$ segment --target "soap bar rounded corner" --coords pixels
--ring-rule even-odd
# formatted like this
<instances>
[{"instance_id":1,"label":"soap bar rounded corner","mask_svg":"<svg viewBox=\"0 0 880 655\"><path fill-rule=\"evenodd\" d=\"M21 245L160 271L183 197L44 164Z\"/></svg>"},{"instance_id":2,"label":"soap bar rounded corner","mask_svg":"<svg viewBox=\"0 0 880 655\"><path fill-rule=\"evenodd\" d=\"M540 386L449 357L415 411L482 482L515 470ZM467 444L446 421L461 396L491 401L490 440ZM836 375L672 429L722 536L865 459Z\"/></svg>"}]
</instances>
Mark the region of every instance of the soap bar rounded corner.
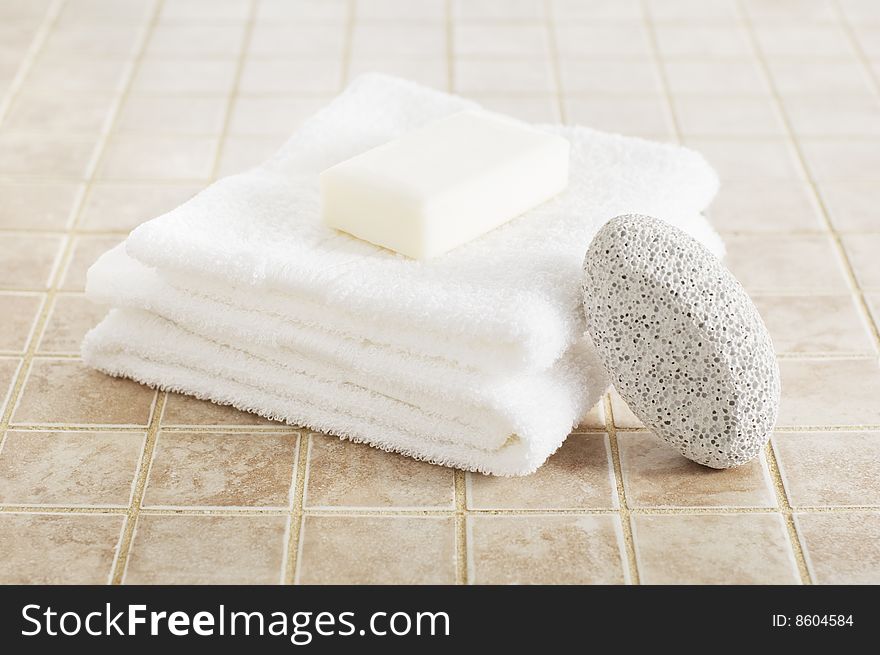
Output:
<instances>
[{"instance_id":1,"label":"soap bar rounded corner","mask_svg":"<svg viewBox=\"0 0 880 655\"><path fill-rule=\"evenodd\" d=\"M760 454L775 427L781 387L778 364L770 335L756 308L739 282L708 249L684 232L656 218L640 215L622 215L609 220L597 233L584 256L583 299L587 331L617 391L646 426L689 459L709 467L722 469L744 464Z\"/></svg>"}]
</instances>

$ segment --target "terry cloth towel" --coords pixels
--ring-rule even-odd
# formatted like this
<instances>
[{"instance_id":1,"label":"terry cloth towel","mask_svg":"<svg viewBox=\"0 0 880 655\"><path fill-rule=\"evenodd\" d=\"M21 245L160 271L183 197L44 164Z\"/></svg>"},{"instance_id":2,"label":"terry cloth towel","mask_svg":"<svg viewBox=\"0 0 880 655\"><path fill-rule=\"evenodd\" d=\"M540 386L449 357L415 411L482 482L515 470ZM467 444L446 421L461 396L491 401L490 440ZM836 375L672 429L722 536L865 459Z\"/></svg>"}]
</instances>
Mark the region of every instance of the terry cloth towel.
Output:
<instances>
[{"instance_id":1,"label":"terry cloth towel","mask_svg":"<svg viewBox=\"0 0 880 655\"><path fill-rule=\"evenodd\" d=\"M443 257L425 262L412 261L321 226L318 214L317 174L324 168L426 122L474 104L383 75L364 76L296 133L274 158L252 171L220 180L183 206L136 229L124 245L108 253L89 271L88 294L118 308L84 341L84 359L99 369L436 462L496 474L524 474L538 467L598 399L608 383L589 345L584 342L579 293L581 260L592 235L609 217L632 210L662 216L721 253L720 241L700 215L718 187L715 175L700 156L682 148L576 128L547 127L572 141L572 177L569 189L554 200Z\"/></svg>"},{"instance_id":2,"label":"terry cloth towel","mask_svg":"<svg viewBox=\"0 0 880 655\"><path fill-rule=\"evenodd\" d=\"M428 263L412 260L320 225L317 175L325 168L447 114L476 106L472 102L394 78L369 74L356 80L341 96L307 122L272 159L251 172L222 179L180 207L135 229L126 243L127 253L166 275L170 283L237 306L283 314L314 327L486 368L539 370L552 364L585 330L579 286L583 256L593 234L608 219L622 213L641 213L669 220L720 254L721 242L705 220L695 218L709 203L719 187L716 175L700 154L681 147L602 133L582 127L546 126L571 141L570 185L564 193L515 220Z\"/></svg>"}]
</instances>

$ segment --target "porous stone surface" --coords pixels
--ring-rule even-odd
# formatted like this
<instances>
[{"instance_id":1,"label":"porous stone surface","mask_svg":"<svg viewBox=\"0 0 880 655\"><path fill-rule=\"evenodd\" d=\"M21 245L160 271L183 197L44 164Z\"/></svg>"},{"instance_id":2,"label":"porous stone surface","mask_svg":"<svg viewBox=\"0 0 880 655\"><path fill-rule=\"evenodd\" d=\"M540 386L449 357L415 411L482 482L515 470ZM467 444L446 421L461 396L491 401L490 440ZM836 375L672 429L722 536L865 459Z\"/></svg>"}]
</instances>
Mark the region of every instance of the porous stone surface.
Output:
<instances>
[{"instance_id":1,"label":"porous stone surface","mask_svg":"<svg viewBox=\"0 0 880 655\"><path fill-rule=\"evenodd\" d=\"M689 459L716 469L741 465L755 457L765 445L776 422L780 392L779 370L770 336L747 292L724 266L696 240L661 220L641 215L621 215L609 221L596 235L585 256L583 286L587 330L618 392L644 424Z\"/></svg>"}]
</instances>

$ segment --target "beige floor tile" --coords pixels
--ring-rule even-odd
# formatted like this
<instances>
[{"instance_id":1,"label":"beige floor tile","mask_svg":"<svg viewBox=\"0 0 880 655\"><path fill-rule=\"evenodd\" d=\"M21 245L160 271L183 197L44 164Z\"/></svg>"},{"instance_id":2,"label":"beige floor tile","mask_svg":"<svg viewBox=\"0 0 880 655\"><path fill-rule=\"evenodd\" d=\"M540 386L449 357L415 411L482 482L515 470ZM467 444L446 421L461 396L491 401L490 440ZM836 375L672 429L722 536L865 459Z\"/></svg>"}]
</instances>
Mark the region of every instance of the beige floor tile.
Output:
<instances>
[{"instance_id":1,"label":"beige floor tile","mask_svg":"<svg viewBox=\"0 0 880 655\"><path fill-rule=\"evenodd\" d=\"M45 236L34 234L0 234L0 288L9 289L42 289L48 286L63 244L63 238L56 236Z\"/></svg>"},{"instance_id":2,"label":"beige floor tile","mask_svg":"<svg viewBox=\"0 0 880 655\"><path fill-rule=\"evenodd\" d=\"M768 23L774 26L786 22L835 22L836 16L833 5L826 0L775 0L771 3L764 0L746 0L742 5L749 18L757 23Z\"/></svg>"},{"instance_id":3,"label":"beige floor tile","mask_svg":"<svg viewBox=\"0 0 880 655\"><path fill-rule=\"evenodd\" d=\"M551 4L552 16L558 20L568 21L585 20L599 22L610 22L639 20L643 18L642 4L636 0L592 0L588 3L581 0L553 0ZM461 0L469 3L471 0Z\"/></svg>"},{"instance_id":4,"label":"beige floor tile","mask_svg":"<svg viewBox=\"0 0 880 655\"><path fill-rule=\"evenodd\" d=\"M446 5L444 0L423 0L418 3L414 3L409 0L359 0L357 10L357 18L379 21L441 21L446 17Z\"/></svg>"},{"instance_id":5,"label":"beige floor tile","mask_svg":"<svg viewBox=\"0 0 880 655\"><path fill-rule=\"evenodd\" d=\"M632 411L616 390L613 387L610 392L610 398L614 425L618 428L630 429L639 428L644 428L644 424Z\"/></svg>"},{"instance_id":6,"label":"beige floor tile","mask_svg":"<svg viewBox=\"0 0 880 655\"><path fill-rule=\"evenodd\" d=\"M425 22L421 23L397 22L380 23L364 22L355 24L352 35L351 52L354 57L371 56L419 57L445 57L447 50L446 27L444 23Z\"/></svg>"},{"instance_id":7,"label":"beige floor tile","mask_svg":"<svg viewBox=\"0 0 880 655\"><path fill-rule=\"evenodd\" d=\"M422 57L414 58L374 57L363 56L351 58L348 68L348 81L355 79L359 75L369 72L378 72L402 77L447 92L449 83L449 66L445 58L438 57L428 58Z\"/></svg>"},{"instance_id":8,"label":"beige floor tile","mask_svg":"<svg viewBox=\"0 0 880 655\"><path fill-rule=\"evenodd\" d=\"M0 18L36 24L44 17L50 4L49 0L20 0L17 2L7 2L0 5Z\"/></svg>"},{"instance_id":9,"label":"beige floor tile","mask_svg":"<svg viewBox=\"0 0 880 655\"><path fill-rule=\"evenodd\" d=\"M562 446L537 472L525 477L499 477L468 473L468 507L479 509L612 509L617 507L617 497L607 437L604 433L570 435Z\"/></svg>"},{"instance_id":10,"label":"beige floor tile","mask_svg":"<svg viewBox=\"0 0 880 655\"><path fill-rule=\"evenodd\" d=\"M779 461L780 470L790 502L795 507L832 506L880 506L880 479L877 475L876 467L880 457L880 432L870 432L820 432L776 433L773 437L773 446Z\"/></svg>"},{"instance_id":11,"label":"beige floor tile","mask_svg":"<svg viewBox=\"0 0 880 655\"><path fill-rule=\"evenodd\" d=\"M43 295L30 293L0 293L0 305L3 311L3 316L0 320L0 351L21 352L25 350L30 337L43 301Z\"/></svg>"},{"instance_id":12,"label":"beige floor tile","mask_svg":"<svg viewBox=\"0 0 880 655\"><path fill-rule=\"evenodd\" d=\"M619 518L615 515L584 516L531 514L526 516L481 515L468 517L469 581L475 584L619 584L629 581L625 567Z\"/></svg>"},{"instance_id":13,"label":"beige floor tile","mask_svg":"<svg viewBox=\"0 0 880 655\"><path fill-rule=\"evenodd\" d=\"M840 59L800 57L767 57L767 64L776 88L785 98L790 94L812 93L817 94L858 94L870 91L871 83L870 78L854 56Z\"/></svg>"},{"instance_id":14,"label":"beige floor tile","mask_svg":"<svg viewBox=\"0 0 880 655\"><path fill-rule=\"evenodd\" d=\"M114 98L110 93L102 93L60 94L52 90L41 89L20 94L16 99L3 124L6 129L30 132L79 133L95 134L101 131L107 120Z\"/></svg>"},{"instance_id":15,"label":"beige floor tile","mask_svg":"<svg viewBox=\"0 0 880 655\"><path fill-rule=\"evenodd\" d=\"M880 511L859 513L841 513L795 514L796 525L803 545L805 557L811 577L817 584L880 584Z\"/></svg>"},{"instance_id":16,"label":"beige floor tile","mask_svg":"<svg viewBox=\"0 0 880 655\"><path fill-rule=\"evenodd\" d=\"M145 51L145 56L200 57L235 57L240 54L244 37L244 25L173 24L169 23L161 23L153 29Z\"/></svg>"},{"instance_id":17,"label":"beige floor tile","mask_svg":"<svg viewBox=\"0 0 880 655\"><path fill-rule=\"evenodd\" d=\"M686 137L685 144L703 154L718 172L723 184L736 180L762 184L769 180L801 180L803 176L793 145L784 139L737 138L733 139Z\"/></svg>"},{"instance_id":18,"label":"beige floor tile","mask_svg":"<svg viewBox=\"0 0 880 655\"><path fill-rule=\"evenodd\" d=\"M848 288L843 268L836 250L830 237L822 235L785 236L769 235L730 235L725 238L727 248L726 265L749 292L766 291L807 291L815 293L846 292Z\"/></svg>"},{"instance_id":19,"label":"beige floor tile","mask_svg":"<svg viewBox=\"0 0 880 655\"><path fill-rule=\"evenodd\" d=\"M771 100L763 97L745 96L725 97L706 95L675 95L673 99L674 108L683 134L687 136L721 136L725 137L754 136L778 137L785 134L785 127Z\"/></svg>"},{"instance_id":20,"label":"beige floor tile","mask_svg":"<svg viewBox=\"0 0 880 655\"><path fill-rule=\"evenodd\" d=\"M544 24L537 22L533 23L504 24L480 23L455 23L452 30L453 50L457 55L478 57L491 56L505 57L542 56L549 54L547 38L547 30Z\"/></svg>"},{"instance_id":21,"label":"beige floor tile","mask_svg":"<svg viewBox=\"0 0 880 655\"><path fill-rule=\"evenodd\" d=\"M223 125L228 103L227 98L221 96L213 97L161 97L129 95L119 114L115 127L119 132L134 132L154 134L219 135Z\"/></svg>"},{"instance_id":22,"label":"beige floor tile","mask_svg":"<svg viewBox=\"0 0 880 655\"><path fill-rule=\"evenodd\" d=\"M837 180L839 181L819 183L817 187L829 213L831 221L837 231L880 231L880 215L876 209L880 204L880 182L873 180Z\"/></svg>"},{"instance_id":23,"label":"beige floor tile","mask_svg":"<svg viewBox=\"0 0 880 655\"><path fill-rule=\"evenodd\" d=\"M880 251L880 234L865 234L863 235L843 235L843 243L858 282L862 288L873 289L880 289L880 260L877 255Z\"/></svg>"},{"instance_id":24,"label":"beige floor tile","mask_svg":"<svg viewBox=\"0 0 880 655\"><path fill-rule=\"evenodd\" d=\"M235 23L244 21L248 18L250 11L250 2L246 0L225 0L221 2L214 0L176 0L175 2L163 5L159 18L161 22L183 23L204 22L207 18L212 24L230 22Z\"/></svg>"},{"instance_id":25,"label":"beige floor tile","mask_svg":"<svg viewBox=\"0 0 880 655\"><path fill-rule=\"evenodd\" d=\"M720 56L733 56L746 57L752 54L747 32L742 28L734 24L706 23L698 25L675 23L654 23L654 30L660 55L666 57L688 56L693 57Z\"/></svg>"},{"instance_id":26,"label":"beige floor tile","mask_svg":"<svg viewBox=\"0 0 880 655\"><path fill-rule=\"evenodd\" d=\"M249 57L295 57L300 56L320 58L337 58L342 56L347 31L336 23L320 24L293 23L279 24L262 23L255 26L251 34L248 50Z\"/></svg>"},{"instance_id":27,"label":"beige floor tile","mask_svg":"<svg viewBox=\"0 0 880 655\"><path fill-rule=\"evenodd\" d=\"M61 178L81 179L85 177L95 144L95 137L50 135L31 132L27 133L0 133L0 175L24 175Z\"/></svg>"},{"instance_id":28,"label":"beige floor tile","mask_svg":"<svg viewBox=\"0 0 880 655\"><path fill-rule=\"evenodd\" d=\"M34 358L21 397L13 415L13 422L21 424L73 425L133 425L144 426L148 423L155 394L153 390L129 380L114 378L89 368L77 360L59 360Z\"/></svg>"},{"instance_id":29,"label":"beige floor tile","mask_svg":"<svg viewBox=\"0 0 880 655\"><path fill-rule=\"evenodd\" d=\"M452 517L405 517L307 516L302 527L300 553L298 560L297 582L301 584L450 584L455 583L455 538L454 523Z\"/></svg>"},{"instance_id":30,"label":"beige floor tile","mask_svg":"<svg viewBox=\"0 0 880 655\"><path fill-rule=\"evenodd\" d=\"M171 183L153 185L146 184L96 183L90 189L83 208L79 222L80 228L84 230L128 232L141 223L165 213L178 206L193 196L202 189L202 185Z\"/></svg>"},{"instance_id":31,"label":"beige floor tile","mask_svg":"<svg viewBox=\"0 0 880 655\"><path fill-rule=\"evenodd\" d=\"M721 22L728 24L738 16L737 6L734 0L716 0L712 1L700 0L649 0L646 4L647 16L657 21L664 21L690 23Z\"/></svg>"},{"instance_id":32,"label":"beige floor tile","mask_svg":"<svg viewBox=\"0 0 880 655\"><path fill-rule=\"evenodd\" d=\"M499 3L494 0L452 0L452 15L454 19L465 21L531 20L538 21L544 19L544 6L541 0L509 0L503 3Z\"/></svg>"},{"instance_id":33,"label":"beige floor tile","mask_svg":"<svg viewBox=\"0 0 880 655\"><path fill-rule=\"evenodd\" d=\"M782 382L782 394L777 425L783 427L853 425L880 425L880 405L877 401L880 396L880 367L875 360L867 359L850 360L784 360L780 362Z\"/></svg>"},{"instance_id":34,"label":"beige floor tile","mask_svg":"<svg viewBox=\"0 0 880 655\"><path fill-rule=\"evenodd\" d=\"M866 302L873 318L874 324L880 328L880 293L870 293L865 295Z\"/></svg>"},{"instance_id":35,"label":"beige floor tile","mask_svg":"<svg viewBox=\"0 0 880 655\"><path fill-rule=\"evenodd\" d=\"M55 183L51 184L0 182L0 228L63 230L70 222L72 210L81 187L72 183Z\"/></svg>"},{"instance_id":36,"label":"beige floor tile","mask_svg":"<svg viewBox=\"0 0 880 655\"><path fill-rule=\"evenodd\" d=\"M875 350L867 325L850 295L820 295L798 296L772 295L754 295L752 298L770 332L777 353L832 353L836 354L871 353Z\"/></svg>"},{"instance_id":37,"label":"beige floor tile","mask_svg":"<svg viewBox=\"0 0 880 655\"><path fill-rule=\"evenodd\" d=\"M725 58L677 59L664 61L663 65L670 93L677 95L686 94L704 94L716 96L746 95L767 96L770 91L758 62L753 58Z\"/></svg>"},{"instance_id":38,"label":"beige floor tile","mask_svg":"<svg viewBox=\"0 0 880 655\"><path fill-rule=\"evenodd\" d=\"M437 466L373 448L363 444L355 444L332 436L312 435L310 444L305 504L309 507L410 507L417 508L434 507L451 508L454 504L453 470Z\"/></svg>"},{"instance_id":39,"label":"beige floor tile","mask_svg":"<svg viewBox=\"0 0 880 655\"><path fill-rule=\"evenodd\" d=\"M777 514L731 514L727 515L637 515L633 517L633 533L641 584L796 584L799 580L788 536L781 516Z\"/></svg>"},{"instance_id":40,"label":"beige floor tile","mask_svg":"<svg viewBox=\"0 0 880 655\"><path fill-rule=\"evenodd\" d=\"M553 70L547 58L538 57L524 60L496 59L454 59L454 92L465 94L476 92L484 93L539 94L552 94L556 92Z\"/></svg>"},{"instance_id":41,"label":"beige floor tile","mask_svg":"<svg viewBox=\"0 0 880 655\"><path fill-rule=\"evenodd\" d=\"M814 179L820 182L846 180L859 180L864 179L876 181L877 172L880 168L880 139L867 138L853 139L821 139L801 138L800 142L804 157Z\"/></svg>"},{"instance_id":42,"label":"beige floor tile","mask_svg":"<svg viewBox=\"0 0 880 655\"><path fill-rule=\"evenodd\" d=\"M866 91L859 95L829 94L800 96L794 95L783 98L783 105L795 134L801 136L821 136L826 137L854 135L859 136L880 136L880 100L871 91Z\"/></svg>"},{"instance_id":43,"label":"beige floor tile","mask_svg":"<svg viewBox=\"0 0 880 655\"><path fill-rule=\"evenodd\" d=\"M62 8L58 21L58 25L79 24L96 24L94 22L114 24L141 23L147 20L155 4L149 0L68 0Z\"/></svg>"},{"instance_id":44,"label":"beige floor tile","mask_svg":"<svg viewBox=\"0 0 880 655\"><path fill-rule=\"evenodd\" d=\"M75 354L79 353L82 340L87 332L98 324L108 312L108 307L96 304L80 294L59 294L55 299L45 328L38 347L38 352L45 353L54 353Z\"/></svg>"},{"instance_id":45,"label":"beige floor tile","mask_svg":"<svg viewBox=\"0 0 880 655\"><path fill-rule=\"evenodd\" d=\"M557 97L552 95L530 96L515 96L499 94L470 94L468 97L478 102L486 109L508 115L528 122L539 123L558 123L560 119L559 107Z\"/></svg>"},{"instance_id":46,"label":"beige floor tile","mask_svg":"<svg viewBox=\"0 0 880 655\"><path fill-rule=\"evenodd\" d=\"M225 176L245 171L258 165L274 154L283 143L285 139L281 134L270 137L229 136L223 141L219 159L218 176Z\"/></svg>"},{"instance_id":47,"label":"beige floor tile","mask_svg":"<svg viewBox=\"0 0 880 655\"><path fill-rule=\"evenodd\" d=\"M280 581L285 549L287 519L282 516L215 516L147 515L141 514L138 519L124 578L125 584L275 584Z\"/></svg>"},{"instance_id":48,"label":"beige floor tile","mask_svg":"<svg viewBox=\"0 0 880 655\"><path fill-rule=\"evenodd\" d=\"M852 56L853 50L845 34L840 27L834 24L820 24L798 23L796 24L771 24L755 26L755 35L760 49L765 55L808 56Z\"/></svg>"},{"instance_id":49,"label":"beige floor tile","mask_svg":"<svg viewBox=\"0 0 880 655\"><path fill-rule=\"evenodd\" d=\"M112 25L102 24L57 25L48 35L41 52L60 56L73 54L94 57L106 57L110 59L123 59L134 55L141 26L136 22Z\"/></svg>"},{"instance_id":50,"label":"beige floor tile","mask_svg":"<svg viewBox=\"0 0 880 655\"><path fill-rule=\"evenodd\" d=\"M98 178L103 179L150 180L205 179L209 176L216 154L218 140L214 137L161 136L124 133L118 133L109 139L106 150L98 168Z\"/></svg>"},{"instance_id":51,"label":"beige floor tile","mask_svg":"<svg viewBox=\"0 0 880 655\"><path fill-rule=\"evenodd\" d=\"M229 434L196 432L188 433L162 431L158 437L143 501L145 507L269 507L284 508L290 506L290 492L296 466L298 434L237 433Z\"/></svg>"},{"instance_id":52,"label":"beige floor tile","mask_svg":"<svg viewBox=\"0 0 880 655\"><path fill-rule=\"evenodd\" d=\"M283 425L252 413L241 411L229 405L220 405L193 397L169 392L165 405L162 420L162 426L210 426L214 427L231 426L260 426Z\"/></svg>"},{"instance_id":53,"label":"beige floor tile","mask_svg":"<svg viewBox=\"0 0 880 655\"><path fill-rule=\"evenodd\" d=\"M87 270L100 256L117 245L123 240L123 235L116 237L94 236L80 236L75 238L71 255L65 271L62 277L61 288L66 291L83 291L85 287Z\"/></svg>"},{"instance_id":54,"label":"beige floor tile","mask_svg":"<svg viewBox=\"0 0 880 655\"><path fill-rule=\"evenodd\" d=\"M776 507L775 491L772 489L763 456L744 465L726 470L710 469L686 459L673 448L648 432L620 432L617 436L620 451L621 465L628 505L635 507Z\"/></svg>"},{"instance_id":55,"label":"beige floor tile","mask_svg":"<svg viewBox=\"0 0 880 655\"><path fill-rule=\"evenodd\" d=\"M820 211L807 183L799 180L776 179L760 181L750 180L730 180L724 182L709 209L710 220L717 230L724 232L818 232L826 230Z\"/></svg>"},{"instance_id":56,"label":"beige floor tile","mask_svg":"<svg viewBox=\"0 0 880 655\"><path fill-rule=\"evenodd\" d=\"M626 56L649 55L651 51L647 33L641 21L623 21L619 23L598 25L587 22L567 22L555 23L555 32L558 51L563 60L567 58L602 56Z\"/></svg>"},{"instance_id":57,"label":"beige floor tile","mask_svg":"<svg viewBox=\"0 0 880 655\"><path fill-rule=\"evenodd\" d=\"M605 431L606 426L604 403L604 396L597 403L580 422L574 431L579 432Z\"/></svg>"},{"instance_id":58,"label":"beige floor tile","mask_svg":"<svg viewBox=\"0 0 880 655\"><path fill-rule=\"evenodd\" d=\"M853 22L876 23L880 22L880 7L872 0L839 0L838 4L841 8L844 16L849 20Z\"/></svg>"},{"instance_id":59,"label":"beige floor tile","mask_svg":"<svg viewBox=\"0 0 880 655\"><path fill-rule=\"evenodd\" d=\"M350 6L349 0L300 0L294 3L287 0L262 0L258 5L256 17L257 22L265 22L274 23L282 21L336 22L340 23L347 17Z\"/></svg>"},{"instance_id":60,"label":"beige floor tile","mask_svg":"<svg viewBox=\"0 0 880 655\"><path fill-rule=\"evenodd\" d=\"M115 515L30 514L4 513L0 515L0 550L5 554L0 560L0 582L7 584L105 584L109 581L117 544L120 538L124 517Z\"/></svg>"},{"instance_id":61,"label":"beige floor tile","mask_svg":"<svg viewBox=\"0 0 880 655\"><path fill-rule=\"evenodd\" d=\"M242 72L239 87L239 93L247 95L280 95L287 96L299 94L335 94L341 89L342 66L341 58L319 59L300 59L246 59Z\"/></svg>"},{"instance_id":62,"label":"beige floor tile","mask_svg":"<svg viewBox=\"0 0 880 655\"><path fill-rule=\"evenodd\" d=\"M39 89L61 93L73 92L77 93L106 92L120 92L124 76L131 62L125 59L114 57L95 57L73 56L66 52L47 52L38 56L29 71L24 84L24 90Z\"/></svg>"},{"instance_id":63,"label":"beige floor tile","mask_svg":"<svg viewBox=\"0 0 880 655\"><path fill-rule=\"evenodd\" d=\"M132 80L130 89L133 94L153 93L171 95L215 94L222 95L232 90L237 64L236 59L193 59L188 57L180 58L152 58L146 57L140 64Z\"/></svg>"},{"instance_id":64,"label":"beige floor tile","mask_svg":"<svg viewBox=\"0 0 880 655\"><path fill-rule=\"evenodd\" d=\"M330 97L284 98L238 97L234 102L229 128L229 134L241 136L289 135L307 119L329 102Z\"/></svg>"},{"instance_id":65,"label":"beige floor tile","mask_svg":"<svg viewBox=\"0 0 880 655\"><path fill-rule=\"evenodd\" d=\"M113 506L128 506L133 484L145 437L144 433L10 431L0 452L0 503L18 505Z\"/></svg>"},{"instance_id":66,"label":"beige floor tile","mask_svg":"<svg viewBox=\"0 0 880 655\"><path fill-rule=\"evenodd\" d=\"M856 25L853 29L854 34L863 53L868 57L874 59L880 57L880 25Z\"/></svg>"},{"instance_id":67,"label":"beige floor tile","mask_svg":"<svg viewBox=\"0 0 880 655\"><path fill-rule=\"evenodd\" d=\"M13 383L19 370L21 359L10 357L0 357L0 414L5 410Z\"/></svg>"},{"instance_id":68,"label":"beige floor tile","mask_svg":"<svg viewBox=\"0 0 880 655\"><path fill-rule=\"evenodd\" d=\"M593 59L567 59L560 63L561 84L566 94L594 94L600 97L617 94L631 94L652 95L661 92L660 76L656 66L649 57L620 60L597 58ZM629 99L621 98L613 98L621 107L630 103Z\"/></svg>"},{"instance_id":69,"label":"beige floor tile","mask_svg":"<svg viewBox=\"0 0 880 655\"><path fill-rule=\"evenodd\" d=\"M568 123L586 125L596 129L628 135L670 140L676 134L667 102L660 95L616 96L595 95L587 97L565 97L566 119Z\"/></svg>"}]
</instances>

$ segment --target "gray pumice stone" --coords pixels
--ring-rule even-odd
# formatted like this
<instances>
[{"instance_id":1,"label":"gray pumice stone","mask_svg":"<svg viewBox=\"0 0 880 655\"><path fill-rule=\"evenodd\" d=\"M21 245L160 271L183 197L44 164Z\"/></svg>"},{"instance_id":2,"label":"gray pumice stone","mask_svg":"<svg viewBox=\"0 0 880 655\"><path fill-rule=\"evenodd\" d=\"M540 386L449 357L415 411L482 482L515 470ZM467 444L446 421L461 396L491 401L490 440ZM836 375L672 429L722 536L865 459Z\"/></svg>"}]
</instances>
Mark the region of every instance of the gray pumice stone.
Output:
<instances>
[{"instance_id":1,"label":"gray pumice stone","mask_svg":"<svg viewBox=\"0 0 880 655\"><path fill-rule=\"evenodd\" d=\"M585 256L583 281L584 307L588 332L618 392L645 425L689 459L713 468L726 468L743 464L755 457L765 445L776 422L780 392L779 371L771 338L751 299L730 272L698 242L675 227L649 216L626 215L613 218L598 231Z\"/></svg>"}]
</instances>

